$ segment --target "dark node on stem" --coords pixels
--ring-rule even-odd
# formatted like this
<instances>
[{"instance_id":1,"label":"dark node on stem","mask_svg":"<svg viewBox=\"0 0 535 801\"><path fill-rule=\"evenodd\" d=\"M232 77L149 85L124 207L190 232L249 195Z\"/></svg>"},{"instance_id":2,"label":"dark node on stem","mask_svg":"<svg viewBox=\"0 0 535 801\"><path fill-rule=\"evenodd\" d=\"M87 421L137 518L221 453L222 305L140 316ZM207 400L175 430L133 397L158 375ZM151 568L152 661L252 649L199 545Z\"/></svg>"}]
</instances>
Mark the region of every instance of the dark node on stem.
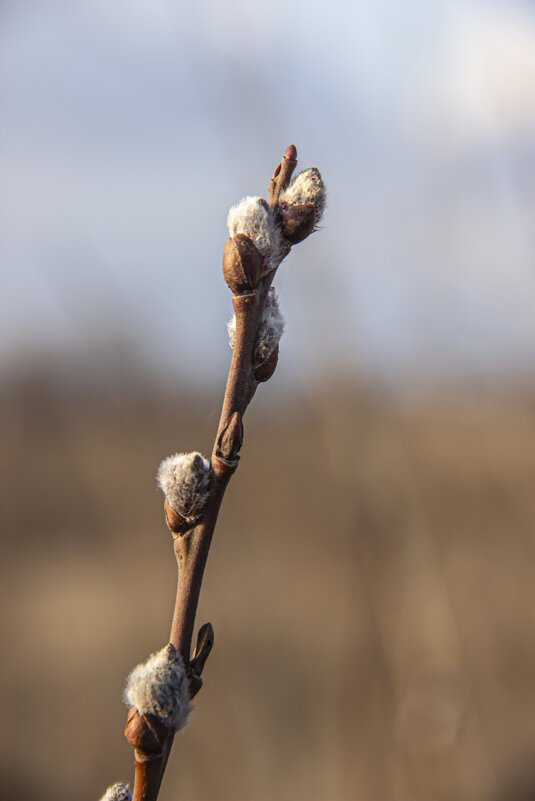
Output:
<instances>
[{"instance_id":1,"label":"dark node on stem","mask_svg":"<svg viewBox=\"0 0 535 801\"><path fill-rule=\"evenodd\" d=\"M275 348L264 360L257 364L253 365L253 374L256 381L260 382L264 382L270 379L274 372L278 363L279 349L278 344Z\"/></svg>"},{"instance_id":2,"label":"dark node on stem","mask_svg":"<svg viewBox=\"0 0 535 801\"><path fill-rule=\"evenodd\" d=\"M238 454L242 446L243 440L243 428L242 419L240 413L236 411L231 416L227 424L220 435L217 444L216 455L228 462L232 463L236 462L239 458Z\"/></svg>"},{"instance_id":3,"label":"dark node on stem","mask_svg":"<svg viewBox=\"0 0 535 801\"><path fill-rule=\"evenodd\" d=\"M161 754L166 745L170 733L167 727L155 716L150 714L144 715L139 713L135 706L129 708L125 731L125 736L130 745L144 754L148 756L157 756Z\"/></svg>"},{"instance_id":4,"label":"dark node on stem","mask_svg":"<svg viewBox=\"0 0 535 801\"><path fill-rule=\"evenodd\" d=\"M284 238L293 245L302 241L312 233L315 227L316 219L316 213L314 203L308 203L302 205L290 206L282 209L281 220L281 227Z\"/></svg>"},{"instance_id":5,"label":"dark node on stem","mask_svg":"<svg viewBox=\"0 0 535 801\"><path fill-rule=\"evenodd\" d=\"M185 517L179 513L168 503L167 498L165 498L164 505L164 510L166 522L169 529L174 536L179 536L183 535L195 527L196 523L190 518Z\"/></svg>"},{"instance_id":6,"label":"dark node on stem","mask_svg":"<svg viewBox=\"0 0 535 801\"><path fill-rule=\"evenodd\" d=\"M263 258L251 239L245 234L239 233L232 237L228 238L224 246L223 259L223 272L226 283L235 294L249 291L257 286L263 271Z\"/></svg>"}]
</instances>

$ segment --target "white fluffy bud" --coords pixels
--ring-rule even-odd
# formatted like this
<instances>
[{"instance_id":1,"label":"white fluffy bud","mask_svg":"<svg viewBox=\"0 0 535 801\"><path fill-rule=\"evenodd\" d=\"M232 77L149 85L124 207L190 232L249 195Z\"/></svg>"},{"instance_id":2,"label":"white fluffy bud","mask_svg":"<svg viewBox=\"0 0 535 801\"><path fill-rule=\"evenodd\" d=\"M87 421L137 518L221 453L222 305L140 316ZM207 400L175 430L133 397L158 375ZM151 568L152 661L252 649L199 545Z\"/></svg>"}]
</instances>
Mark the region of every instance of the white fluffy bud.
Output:
<instances>
[{"instance_id":1,"label":"white fluffy bud","mask_svg":"<svg viewBox=\"0 0 535 801\"><path fill-rule=\"evenodd\" d=\"M169 645L151 656L146 662L137 666L128 677L124 697L125 703L130 706L134 706L140 714L156 716L169 730L179 730L187 724L190 710L191 712L188 682L181 657L173 645Z\"/></svg>"},{"instance_id":2,"label":"white fluffy bud","mask_svg":"<svg viewBox=\"0 0 535 801\"><path fill-rule=\"evenodd\" d=\"M157 480L170 506L183 517L190 521L195 522L201 515L209 494L211 479L211 469L210 462L197 452L176 454L163 460L158 469Z\"/></svg>"},{"instance_id":3,"label":"white fluffy bud","mask_svg":"<svg viewBox=\"0 0 535 801\"><path fill-rule=\"evenodd\" d=\"M101 801L131 801L132 797L128 786L123 783L117 783L116 785L110 786L100 800Z\"/></svg>"},{"instance_id":4,"label":"white fluffy bud","mask_svg":"<svg viewBox=\"0 0 535 801\"><path fill-rule=\"evenodd\" d=\"M299 173L286 189L280 195L279 201L282 206L290 206L308 204L310 203L314 205L316 214L316 225L320 220L324 211L326 203L326 188L321 175L317 168L310 168Z\"/></svg>"},{"instance_id":5,"label":"white fluffy bud","mask_svg":"<svg viewBox=\"0 0 535 801\"><path fill-rule=\"evenodd\" d=\"M266 200L260 197L247 196L229 210L227 221L228 230L231 237L241 233L249 237L263 257L269 269L276 268L280 262L281 254L281 231Z\"/></svg>"}]
</instances>

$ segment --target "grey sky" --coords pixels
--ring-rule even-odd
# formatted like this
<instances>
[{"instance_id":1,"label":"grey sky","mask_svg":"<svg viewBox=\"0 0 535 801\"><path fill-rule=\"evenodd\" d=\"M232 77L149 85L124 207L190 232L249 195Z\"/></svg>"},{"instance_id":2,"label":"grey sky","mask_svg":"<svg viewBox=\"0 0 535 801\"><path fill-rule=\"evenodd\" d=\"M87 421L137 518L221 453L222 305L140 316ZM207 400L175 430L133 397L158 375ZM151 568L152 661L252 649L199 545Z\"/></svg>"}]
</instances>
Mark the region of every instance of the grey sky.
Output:
<instances>
[{"instance_id":1,"label":"grey sky","mask_svg":"<svg viewBox=\"0 0 535 801\"><path fill-rule=\"evenodd\" d=\"M227 356L224 322L230 313L230 295L219 274L227 208L245 194L265 193L268 176L290 141L298 146L301 167L319 166L328 184L330 201L323 230L294 250L276 280L287 319L281 371L321 371L339 364L346 372L396 376L417 369L436 376L459 370L475 375L535 368L535 233L535 13L529 3L464 0L362 0L358 2L205 2L186 4L149 0L51 2L4 3L0 31L1 314L0 319L0 365L8 365L25 353L61 353L75 359L84 350L120 338L155 363L205 376L221 370Z\"/></svg>"}]
</instances>

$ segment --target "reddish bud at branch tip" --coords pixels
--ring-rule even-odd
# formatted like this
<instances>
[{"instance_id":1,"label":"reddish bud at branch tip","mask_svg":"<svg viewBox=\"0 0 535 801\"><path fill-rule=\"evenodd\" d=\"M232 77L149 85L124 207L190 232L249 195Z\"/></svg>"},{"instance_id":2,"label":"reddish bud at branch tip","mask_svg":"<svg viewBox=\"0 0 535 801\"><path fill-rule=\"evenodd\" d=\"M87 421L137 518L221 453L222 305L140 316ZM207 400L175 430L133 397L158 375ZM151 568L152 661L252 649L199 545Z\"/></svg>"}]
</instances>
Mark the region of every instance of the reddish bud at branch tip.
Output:
<instances>
[{"instance_id":1,"label":"reddish bud at branch tip","mask_svg":"<svg viewBox=\"0 0 535 801\"><path fill-rule=\"evenodd\" d=\"M285 155L284 157L289 160L296 160L297 158L297 151L295 145L291 144L286 150Z\"/></svg>"}]
</instances>

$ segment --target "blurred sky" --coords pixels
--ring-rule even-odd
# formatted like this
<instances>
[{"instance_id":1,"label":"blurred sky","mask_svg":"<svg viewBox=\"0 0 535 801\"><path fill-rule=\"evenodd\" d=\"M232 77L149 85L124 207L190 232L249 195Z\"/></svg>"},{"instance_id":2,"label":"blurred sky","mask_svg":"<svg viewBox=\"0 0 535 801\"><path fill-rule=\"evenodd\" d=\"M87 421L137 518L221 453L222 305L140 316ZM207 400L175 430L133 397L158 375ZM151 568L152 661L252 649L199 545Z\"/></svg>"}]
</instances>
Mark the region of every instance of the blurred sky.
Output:
<instances>
[{"instance_id":1,"label":"blurred sky","mask_svg":"<svg viewBox=\"0 0 535 801\"><path fill-rule=\"evenodd\" d=\"M180 3L169 0L4 0L0 12L0 162L1 202L0 370L27 358L59 355L72 366L119 346L174 374L221 380L230 358L224 325L231 311L230 294L220 275L227 208L245 194L265 194L270 174L290 142L297 144L301 168L318 165L327 181L330 200L323 229L293 251L276 278L287 323L281 359L281 375L317 375L340 368L348 377L379 376L396 381L416 372L427 377L530 375L535 366L535 3L512 0L329 0L270 0Z\"/></svg>"}]
</instances>

